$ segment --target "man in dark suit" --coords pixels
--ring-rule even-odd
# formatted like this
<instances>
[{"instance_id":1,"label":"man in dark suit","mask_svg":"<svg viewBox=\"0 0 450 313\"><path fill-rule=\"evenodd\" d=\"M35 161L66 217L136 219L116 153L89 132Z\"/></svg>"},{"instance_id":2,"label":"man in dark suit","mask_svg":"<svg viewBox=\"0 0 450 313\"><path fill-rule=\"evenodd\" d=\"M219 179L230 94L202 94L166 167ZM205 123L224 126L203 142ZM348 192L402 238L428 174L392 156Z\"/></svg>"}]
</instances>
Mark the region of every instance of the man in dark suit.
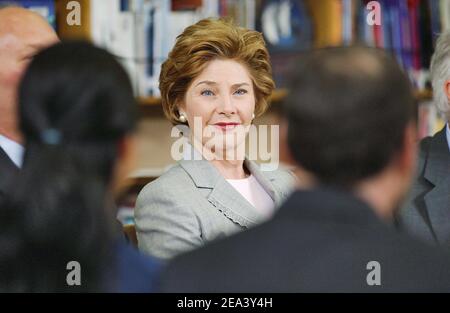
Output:
<instances>
[{"instance_id":1,"label":"man in dark suit","mask_svg":"<svg viewBox=\"0 0 450 313\"><path fill-rule=\"evenodd\" d=\"M445 127L432 137L424 138L421 143L417 173L417 178L398 218L399 226L427 242L450 248L450 131L448 122ZM431 64L431 73L435 103L438 109L449 121L450 119L450 70L449 66L450 58L450 32L442 34L438 40Z\"/></svg>"},{"instance_id":2,"label":"man in dark suit","mask_svg":"<svg viewBox=\"0 0 450 313\"><path fill-rule=\"evenodd\" d=\"M17 106L16 100L17 96L17 91L20 78L27 65L37 51L58 41L57 35L53 29L44 18L34 12L15 6L5 6L0 9L0 203L7 192L7 187L13 177L18 171L21 165L23 151L21 134L18 129Z\"/></svg>"},{"instance_id":3,"label":"man in dark suit","mask_svg":"<svg viewBox=\"0 0 450 313\"><path fill-rule=\"evenodd\" d=\"M445 253L428 246L396 231L392 222L395 210L408 190L414 171L416 157L414 100L408 79L392 58L380 50L360 47L317 50L301 57L294 72L284 110L286 123L282 124L282 138L287 137L287 150L293 163L298 166L299 186L271 221L255 228L174 259L163 275L162 290L172 292L393 292L450 291L450 260Z\"/></svg>"}]
</instances>

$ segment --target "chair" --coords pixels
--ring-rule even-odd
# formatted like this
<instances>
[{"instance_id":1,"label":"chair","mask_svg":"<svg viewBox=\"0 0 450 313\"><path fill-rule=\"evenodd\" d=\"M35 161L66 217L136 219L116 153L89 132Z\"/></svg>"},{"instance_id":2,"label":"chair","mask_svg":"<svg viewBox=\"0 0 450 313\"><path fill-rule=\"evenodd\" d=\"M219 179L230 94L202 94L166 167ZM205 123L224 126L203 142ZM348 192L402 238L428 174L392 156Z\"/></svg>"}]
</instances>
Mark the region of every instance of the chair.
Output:
<instances>
[{"instance_id":1,"label":"chair","mask_svg":"<svg viewBox=\"0 0 450 313\"><path fill-rule=\"evenodd\" d=\"M130 243L136 248L138 247L138 243L135 226L134 224L128 224L123 226L123 230L126 240Z\"/></svg>"}]
</instances>

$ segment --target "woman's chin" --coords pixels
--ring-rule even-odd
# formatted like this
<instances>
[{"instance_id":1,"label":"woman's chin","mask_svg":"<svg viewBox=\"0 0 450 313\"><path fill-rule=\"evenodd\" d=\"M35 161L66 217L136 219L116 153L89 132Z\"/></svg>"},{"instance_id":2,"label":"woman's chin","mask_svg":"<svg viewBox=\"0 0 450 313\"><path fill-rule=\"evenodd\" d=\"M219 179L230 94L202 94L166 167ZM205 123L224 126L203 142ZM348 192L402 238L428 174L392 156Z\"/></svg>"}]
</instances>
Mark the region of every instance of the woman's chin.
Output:
<instances>
[{"instance_id":1,"label":"woman's chin","mask_svg":"<svg viewBox=\"0 0 450 313\"><path fill-rule=\"evenodd\" d=\"M241 143L235 143L237 142L227 144L227 142L216 142L212 143L208 141L205 145L205 148L211 152L214 156L214 160L245 160L245 145Z\"/></svg>"}]
</instances>

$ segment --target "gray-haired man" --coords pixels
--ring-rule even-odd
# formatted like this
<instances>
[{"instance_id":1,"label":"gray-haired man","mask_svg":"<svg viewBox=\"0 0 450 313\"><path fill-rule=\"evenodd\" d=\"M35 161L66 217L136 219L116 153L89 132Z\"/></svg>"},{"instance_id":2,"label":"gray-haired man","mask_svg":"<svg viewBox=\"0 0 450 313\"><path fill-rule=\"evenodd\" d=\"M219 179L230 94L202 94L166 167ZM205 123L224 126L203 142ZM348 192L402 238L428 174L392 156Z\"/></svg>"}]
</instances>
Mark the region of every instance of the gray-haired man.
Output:
<instances>
[{"instance_id":1,"label":"gray-haired man","mask_svg":"<svg viewBox=\"0 0 450 313\"><path fill-rule=\"evenodd\" d=\"M23 153L22 140L19 130L17 119L17 110L16 95L19 82L23 72L31 59L39 50L58 41L57 35L45 19L33 12L20 7L10 6L0 9L0 203L6 192L7 186L20 167Z\"/></svg>"},{"instance_id":2,"label":"gray-haired man","mask_svg":"<svg viewBox=\"0 0 450 313\"><path fill-rule=\"evenodd\" d=\"M450 247L450 133L449 122L446 126L432 137L424 138L420 145L417 177L405 205L400 212L399 221L400 226L418 237L430 243L435 243ZM446 117L448 122L450 118L450 31L442 34L438 39L435 52L432 58L431 69L432 81L435 103L440 112Z\"/></svg>"}]
</instances>

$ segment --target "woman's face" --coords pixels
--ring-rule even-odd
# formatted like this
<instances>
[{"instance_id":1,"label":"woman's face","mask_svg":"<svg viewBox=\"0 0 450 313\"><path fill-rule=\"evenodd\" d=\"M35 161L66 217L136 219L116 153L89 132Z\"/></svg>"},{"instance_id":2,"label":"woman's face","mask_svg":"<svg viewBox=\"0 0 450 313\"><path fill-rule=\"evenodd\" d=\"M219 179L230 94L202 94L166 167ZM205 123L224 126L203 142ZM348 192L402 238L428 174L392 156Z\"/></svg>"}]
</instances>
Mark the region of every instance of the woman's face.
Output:
<instances>
[{"instance_id":1,"label":"woman's face","mask_svg":"<svg viewBox=\"0 0 450 313\"><path fill-rule=\"evenodd\" d=\"M200 75L193 80L185 95L184 102L179 106L180 112L186 116L190 128L195 140L200 142L211 151L215 152L235 149L244 142L246 134L252 121L255 107L255 96L252 81L246 67L236 61L229 59L217 59L210 62Z\"/></svg>"}]
</instances>

